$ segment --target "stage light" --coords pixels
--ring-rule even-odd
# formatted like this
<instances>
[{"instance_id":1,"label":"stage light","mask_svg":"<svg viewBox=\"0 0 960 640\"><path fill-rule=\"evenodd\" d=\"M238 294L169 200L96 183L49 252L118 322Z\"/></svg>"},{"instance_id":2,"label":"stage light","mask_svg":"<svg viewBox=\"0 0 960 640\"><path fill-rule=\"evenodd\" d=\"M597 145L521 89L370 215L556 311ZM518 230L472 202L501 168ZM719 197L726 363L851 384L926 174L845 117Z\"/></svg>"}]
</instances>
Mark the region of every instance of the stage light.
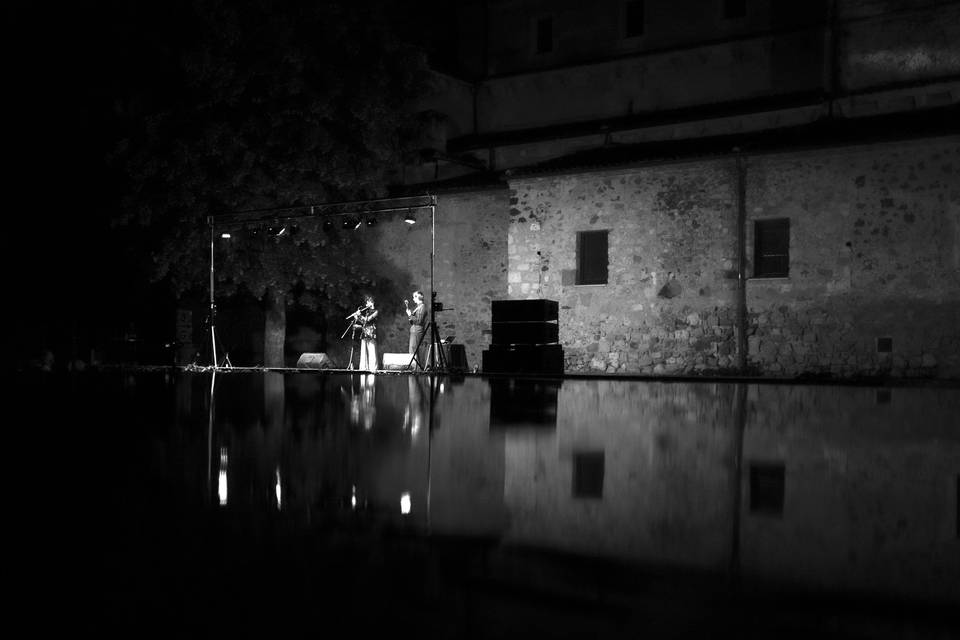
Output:
<instances>
[{"instance_id":1,"label":"stage light","mask_svg":"<svg viewBox=\"0 0 960 640\"><path fill-rule=\"evenodd\" d=\"M333 221L328 219L323 222L323 229L328 232L333 230L334 226Z\"/></svg>"},{"instance_id":2,"label":"stage light","mask_svg":"<svg viewBox=\"0 0 960 640\"><path fill-rule=\"evenodd\" d=\"M346 229L355 228L354 223L352 219L348 217L346 217L345 219L344 217L342 224L342 228Z\"/></svg>"},{"instance_id":3,"label":"stage light","mask_svg":"<svg viewBox=\"0 0 960 640\"><path fill-rule=\"evenodd\" d=\"M375 217L368 217L365 222L367 227L371 227L375 226L377 222Z\"/></svg>"},{"instance_id":4,"label":"stage light","mask_svg":"<svg viewBox=\"0 0 960 640\"><path fill-rule=\"evenodd\" d=\"M404 219L404 223L405 222L412 225L417 221L412 213L413 212L408 212Z\"/></svg>"}]
</instances>

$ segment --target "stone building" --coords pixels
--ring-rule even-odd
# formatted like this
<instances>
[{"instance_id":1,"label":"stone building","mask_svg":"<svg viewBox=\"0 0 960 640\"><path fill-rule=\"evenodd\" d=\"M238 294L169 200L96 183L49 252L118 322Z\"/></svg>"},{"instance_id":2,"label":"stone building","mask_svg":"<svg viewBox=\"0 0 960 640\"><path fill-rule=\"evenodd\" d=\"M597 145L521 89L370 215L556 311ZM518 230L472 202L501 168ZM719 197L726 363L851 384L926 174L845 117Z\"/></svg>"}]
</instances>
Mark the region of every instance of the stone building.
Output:
<instances>
[{"instance_id":1,"label":"stone building","mask_svg":"<svg viewBox=\"0 0 960 640\"><path fill-rule=\"evenodd\" d=\"M433 116L420 164L405 168L406 191L438 193L437 293L469 312L450 320L467 344L471 367L488 341L490 299L548 297L560 301L560 335L567 372L694 374L731 371L773 376L960 376L960 2L853 0L789 3L768 0L539 0L476 0L458 3L458 17L468 28L459 42L456 73L436 74L435 90L420 106Z\"/></svg>"}]
</instances>

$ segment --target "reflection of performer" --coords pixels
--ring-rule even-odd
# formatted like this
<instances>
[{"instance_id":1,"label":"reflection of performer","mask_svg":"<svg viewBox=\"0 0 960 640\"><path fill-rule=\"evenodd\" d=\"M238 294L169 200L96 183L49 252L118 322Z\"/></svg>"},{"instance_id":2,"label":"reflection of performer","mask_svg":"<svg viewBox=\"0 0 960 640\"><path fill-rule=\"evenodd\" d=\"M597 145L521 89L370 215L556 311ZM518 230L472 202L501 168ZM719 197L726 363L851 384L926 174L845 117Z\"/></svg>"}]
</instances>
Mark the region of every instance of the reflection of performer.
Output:
<instances>
[{"instance_id":1,"label":"reflection of performer","mask_svg":"<svg viewBox=\"0 0 960 640\"><path fill-rule=\"evenodd\" d=\"M359 311L355 321L356 325L361 331L361 344L359 370L374 371L378 369L378 360L376 334L376 326L373 321L377 317L378 313L374 306L374 299L368 295L365 299L365 304Z\"/></svg>"},{"instance_id":2,"label":"reflection of performer","mask_svg":"<svg viewBox=\"0 0 960 640\"><path fill-rule=\"evenodd\" d=\"M425 422L424 410L422 398L422 391L420 385L420 379L416 376L408 376L408 402L405 409L403 430L409 430L411 437L415 439L418 435Z\"/></svg>"},{"instance_id":3,"label":"reflection of performer","mask_svg":"<svg viewBox=\"0 0 960 640\"><path fill-rule=\"evenodd\" d=\"M359 375L356 382L360 390L355 390L355 380L351 377L349 397L345 389L341 386L341 394L347 402L350 423L355 426L362 426L364 430L371 430L376 420L376 376L368 373Z\"/></svg>"},{"instance_id":4,"label":"reflection of performer","mask_svg":"<svg viewBox=\"0 0 960 640\"><path fill-rule=\"evenodd\" d=\"M369 430L374 426L376 413L375 390L375 376L371 374L362 375L362 391L360 397L360 416L364 430Z\"/></svg>"},{"instance_id":5,"label":"reflection of performer","mask_svg":"<svg viewBox=\"0 0 960 640\"><path fill-rule=\"evenodd\" d=\"M413 354L417 351L417 361L422 363L417 347L420 342L425 329L426 317L426 309L424 304L423 295L419 290L413 292L412 296L414 301L415 307L411 309L408 302L404 300L406 311L410 324L410 328L408 353Z\"/></svg>"}]
</instances>

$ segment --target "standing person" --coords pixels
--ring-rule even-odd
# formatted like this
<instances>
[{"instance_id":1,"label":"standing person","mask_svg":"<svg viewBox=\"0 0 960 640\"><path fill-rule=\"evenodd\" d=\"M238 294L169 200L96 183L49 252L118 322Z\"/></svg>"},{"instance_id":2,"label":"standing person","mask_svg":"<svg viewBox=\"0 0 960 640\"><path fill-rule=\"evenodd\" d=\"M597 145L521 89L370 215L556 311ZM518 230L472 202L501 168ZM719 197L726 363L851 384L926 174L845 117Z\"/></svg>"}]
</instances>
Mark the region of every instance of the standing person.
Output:
<instances>
[{"instance_id":1,"label":"standing person","mask_svg":"<svg viewBox=\"0 0 960 640\"><path fill-rule=\"evenodd\" d=\"M376 371L378 367L376 328L374 321L378 314L372 296L367 295L365 299L365 304L361 309L356 321L361 331L361 344L359 370Z\"/></svg>"},{"instance_id":2,"label":"standing person","mask_svg":"<svg viewBox=\"0 0 960 640\"><path fill-rule=\"evenodd\" d=\"M412 295L415 307L412 310L405 299L406 313L410 323L410 328L408 353L416 355L417 362L424 366L420 357L420 352L417 348L425 329L426 319L426 311L422 292L415 290Z\"/></svg>"}]
</instances>

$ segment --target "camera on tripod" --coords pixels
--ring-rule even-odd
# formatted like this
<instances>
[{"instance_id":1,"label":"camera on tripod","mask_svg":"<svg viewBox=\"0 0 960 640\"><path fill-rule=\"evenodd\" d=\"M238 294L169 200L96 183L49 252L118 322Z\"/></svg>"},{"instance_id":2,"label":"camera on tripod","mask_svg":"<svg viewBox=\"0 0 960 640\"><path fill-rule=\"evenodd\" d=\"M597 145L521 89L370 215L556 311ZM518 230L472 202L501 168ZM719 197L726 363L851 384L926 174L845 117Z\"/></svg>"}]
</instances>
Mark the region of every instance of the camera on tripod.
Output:
<instances>
[{"instance_id":1,"label":"camera on tripod","mask_svg":"<svg viewBox=\"0 0 960 640\"><path fill-rule=\"evenodd\" d=\"M432 312L441 312L445 310L443 303L436 300L437 293L432 291Z\"/></svg>"}]
</instances>

